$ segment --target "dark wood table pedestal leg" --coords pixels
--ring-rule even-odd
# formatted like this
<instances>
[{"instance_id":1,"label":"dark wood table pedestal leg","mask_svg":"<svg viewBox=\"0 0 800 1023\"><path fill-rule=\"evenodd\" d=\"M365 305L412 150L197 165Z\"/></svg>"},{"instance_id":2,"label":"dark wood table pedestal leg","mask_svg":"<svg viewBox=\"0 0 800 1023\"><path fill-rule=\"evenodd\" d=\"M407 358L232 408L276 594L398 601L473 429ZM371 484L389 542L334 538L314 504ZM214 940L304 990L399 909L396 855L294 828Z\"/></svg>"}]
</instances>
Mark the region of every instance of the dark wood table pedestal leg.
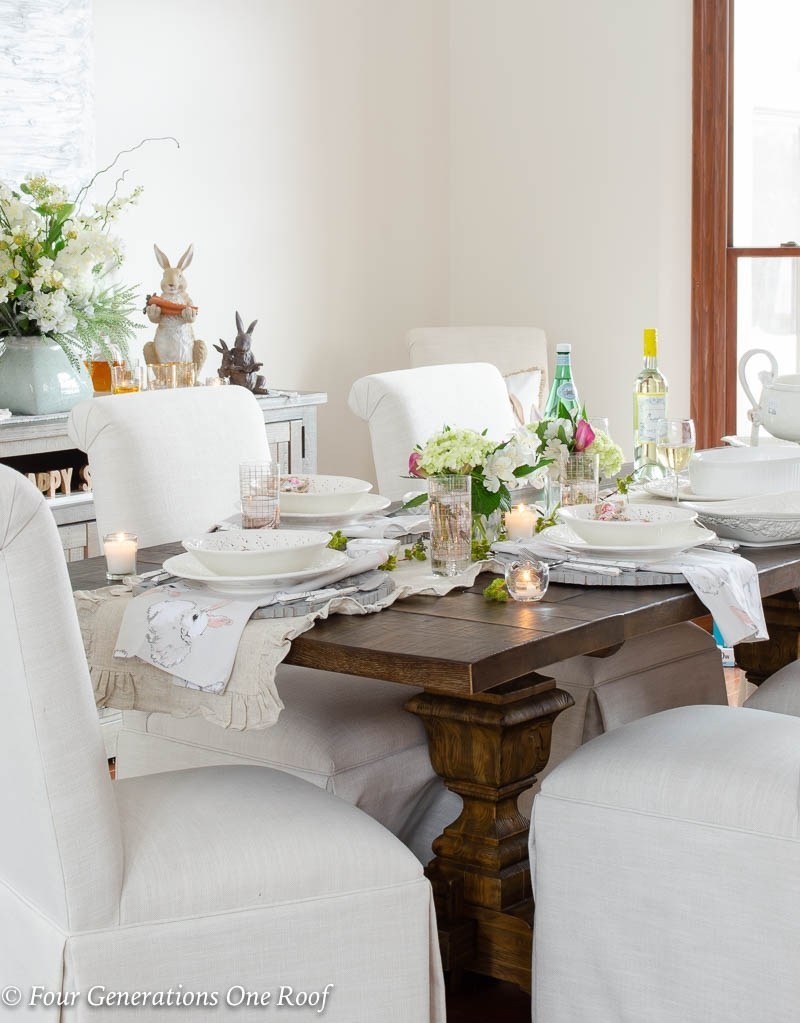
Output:
<instances>
[{"instance_id":1,"label":"dark wood table pedestal leg","mask_svg":"<svg viewBox=\"0 0 800 1023\"><path fill-rule=\"evenodd\" d=\"M462 967L515 983L530 991L533 904L528 849L529 820L517 809L517 797L530 787L548 761L553 720L574 701L552 681L533 675L468 699L424 693L413 697L405 706L422 719L427 729L432 765L450 789L463 797L463 812L432 844L436 856L426 869L435 893L445 968L458 971Z\"/></svg>"},{"instance_id":2,"label":"dark wood table pedestal leg","mask_svg":"<svg viewBox=\"0 0 800 1023\"><path fill-rule=\"evenodd\" d=\"M749 682L759 685L771 674L800 657L800 590L792 590L762 600L770 642L743 643L735 647L736 665L745 670Z\"/></svg>"}]
</instances>

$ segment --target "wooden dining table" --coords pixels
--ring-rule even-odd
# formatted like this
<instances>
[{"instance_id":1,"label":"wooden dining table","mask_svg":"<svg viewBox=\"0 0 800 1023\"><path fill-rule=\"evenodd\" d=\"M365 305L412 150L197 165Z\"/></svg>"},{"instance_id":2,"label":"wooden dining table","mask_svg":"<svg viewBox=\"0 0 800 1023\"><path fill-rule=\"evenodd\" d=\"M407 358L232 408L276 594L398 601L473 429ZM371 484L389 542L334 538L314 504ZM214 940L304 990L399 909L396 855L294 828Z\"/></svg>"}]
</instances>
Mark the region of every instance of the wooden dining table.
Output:
<instances>
[{"instance_id":1,"label":"wooden dining table","mask_svg":"<svg viewBox=\"0 0 800 1023\"><path fill-rule=\"evenodd\" d=\"M286 663L398 682L418 689L405 706L425 723L433 768L463 800L463 812L434 843L435 857L426 869L433 885L445 968L474 970L530 988L533 905L528 847L528 819L518 811L517 800L548 762L553 721L573 700L538 669L579 654L606 656L628 640L708 613L688 584L640 587L571 586L552 584L541 603L488 602L481 593L492 577L483 575L473 587L441 597L416 596L399 601L382 612L365 616L333 615L293 641ZM737 646L737 662L757 682L800 655L800 545L740 551L757 566L770 641ZM68 565L75 590L106 585L104 559L96 558ZM183 550L178 543L139 551L138 571L162 565L164 559Z\"/></svg>"}]
</instances>

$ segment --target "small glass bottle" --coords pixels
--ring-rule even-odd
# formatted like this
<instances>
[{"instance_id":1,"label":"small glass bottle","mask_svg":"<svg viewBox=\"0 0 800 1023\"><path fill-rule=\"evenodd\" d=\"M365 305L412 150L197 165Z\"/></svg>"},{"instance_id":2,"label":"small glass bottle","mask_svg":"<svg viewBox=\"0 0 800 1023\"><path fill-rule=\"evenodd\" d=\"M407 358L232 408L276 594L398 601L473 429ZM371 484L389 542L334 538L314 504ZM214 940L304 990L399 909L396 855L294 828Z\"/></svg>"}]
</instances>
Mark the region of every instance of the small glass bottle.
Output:
<instances>
[{"instance_id":1,"label":"small glass bottle","mask_svg":"<svg viewBox=\"0 0 800 1023\"><path fill-rule=\"evenodd\" d=\"M644 365L635 382L633 399L634 471L636 479L645 481L662 478L665 470L658 464L656 452L656 427L659 420L666 417L668 386L667 380L658 369L657 332L655 328L646 328L644 332L643 347Z\"/></svg>"},{"instance_id":2,"label":"small glass bottle","mask_svg":"<svg viewBox=\"0 0 800 1023\"><path fill-rule=\"evenodd\" d=\"M561 403L569 412L581 407L572 374L571 363L571 344L559 342L556 346L556 365L554 377L544 411L543 418L548 419L558 418L558 408Z\"/></svg>"}]
</instances>

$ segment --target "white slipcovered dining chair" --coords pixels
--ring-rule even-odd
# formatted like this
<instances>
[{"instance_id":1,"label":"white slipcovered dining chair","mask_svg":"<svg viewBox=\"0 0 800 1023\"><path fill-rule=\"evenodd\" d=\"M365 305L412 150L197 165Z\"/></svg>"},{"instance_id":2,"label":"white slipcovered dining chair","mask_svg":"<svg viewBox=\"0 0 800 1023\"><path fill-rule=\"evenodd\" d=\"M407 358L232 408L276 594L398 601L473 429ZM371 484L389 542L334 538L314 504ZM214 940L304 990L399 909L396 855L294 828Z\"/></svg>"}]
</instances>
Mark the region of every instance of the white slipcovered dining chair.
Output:
<instances>
[{"instance_id":1,"label":"white slipcovered dining chair","mask_svg":"<svg viewBox=\"0 0 800 1023\"><path fill-rule=\"evenodd\" d=\"M647 714L686 704L725 704L727 699L721 658L712 636L690 622L627 640L619 650L607 656L578 656L536 670L555 678L559 686L572 695L576 705L560 714L553 727L550 762L540 778L588 739ZM487 431L489 437L501 439L516 427L501 373L493 365L480 364L441 365L373 374L355 381L349 396L350 409L368 424L379 489L388 496L398 497L410 489L406 466L410 451L446 425Z\"/></svg>"},{"instance_id":2,"label":"white slipcovered dining chair","mask_svg":"<svg viewBox=\"0 0 800 1023\"><path fill-rule=\"evenodd\" d=\"M431 767L423 724L403 707L415 691L404 685L280 664L275 680L284 706L275 724L262 730L223 728L199 715L179 717L161 713L125 709L116 752L119 777L214 764L258 764L289 771L339 795L369 813L404 841L424 861L430 858L430 843L450 821L447 792ZM238 462L269 457L262 415L254 396L243 387L181 389L92 399L74 407L67 426L72 441L89 456L99 534L120 530L135 532L144 546L170 542L207 530L216 522L235 512L238 500Z\"/></svg>"},{"instance_id":3,"label":"white slipcovered dining chair","mask_svg":"<svg viewBox=\"0 0 800 1023\"><path fill-rule=\"evenodd\" d=\"M686 706L647 717L589 742L550 774L535 799L530 844L535 902L533 970L533 1023L750 1023L797 1020L800 1001L800 871L798 811L800 804L800 722L796 717L742 708Z\"/></svg>"},{"instance_id":4,"label":"white slipcovered dining chair","mask_svg":"<svg viewBox=\"0 0 800 1023\"><path fill-rule=\"evenodd\" d=\"M445 327L423 327L412 329L407 336L411 367L450 364L487 362L498 368L502 374L517 422L525 423L540 419L546 403L549 389L548 357L546 336L543 330L535 327L479 326L449 326Z\"/></svg>"},{"instance_id":5,"label":"white slipcovered dining chair","mask_svg":"<svg viewBox=\"0 0 800 1023\"><path fill-rule=\"evenodd\" d=\"M0 854L0 987L7 1007L6 991L20 990L27 1011L49 1020L137 1020L166 1023L182 1011L163 1003L167 990L216 995L217 1004L197 1001L188 1011L193 1020L263 1019L265 1008L228 1007L227 991L272 991L274 1005L282 985L304 992L328 990L325 1020L373 1023L378 1005L382 1021L444 1020L442 984L430 887L416 858L379 824L355 808L286 773L260 767L206 768L111 782L66 568L53 517L40 494L20 473L0 465L0 646L4 663L0 691L0 816L4 823ZM95 1000L114 993L162 992L162 1003L92 1008L87 995L93 987ZM73 1008L61 1009L53 997L73 992ZM38 1007L27 1009L35 986L40 991Z\"/></svg>"}]
</instances>

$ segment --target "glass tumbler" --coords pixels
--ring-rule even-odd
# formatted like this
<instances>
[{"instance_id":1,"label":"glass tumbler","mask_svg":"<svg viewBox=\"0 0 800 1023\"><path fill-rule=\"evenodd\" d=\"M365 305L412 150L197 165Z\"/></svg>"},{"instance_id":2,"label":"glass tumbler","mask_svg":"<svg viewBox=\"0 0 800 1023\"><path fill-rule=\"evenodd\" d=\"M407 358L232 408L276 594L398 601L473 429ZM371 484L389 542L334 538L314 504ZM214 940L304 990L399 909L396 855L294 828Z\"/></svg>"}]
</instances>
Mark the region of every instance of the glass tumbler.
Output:
<instances>
[{"instance_id":1,"label":"glass tumbler","mask_svg":"<svg viewBox=\"0 0 800 1023\"><path fill-rule=\"evenodd\" d=\"M431 561L433 574L440 576L454 576L466 570L471 564L472 550L471 477L464 475L429 476L428 483L429 505L431 528Z\"/></svg>"},{"instance_id":2,"label":"glass tumbler","mask_svg":"<svg viewBox=\"0 0 800 1023\"><path fill-rule=\"evenodd\" d=\"M278 465L270 462L244 462L239 464L240 493L242 516L242 527L246 529L255 528L277 528L280 521L279 493L280 489L280 473Z\"/></svg>"}]
</instances>

